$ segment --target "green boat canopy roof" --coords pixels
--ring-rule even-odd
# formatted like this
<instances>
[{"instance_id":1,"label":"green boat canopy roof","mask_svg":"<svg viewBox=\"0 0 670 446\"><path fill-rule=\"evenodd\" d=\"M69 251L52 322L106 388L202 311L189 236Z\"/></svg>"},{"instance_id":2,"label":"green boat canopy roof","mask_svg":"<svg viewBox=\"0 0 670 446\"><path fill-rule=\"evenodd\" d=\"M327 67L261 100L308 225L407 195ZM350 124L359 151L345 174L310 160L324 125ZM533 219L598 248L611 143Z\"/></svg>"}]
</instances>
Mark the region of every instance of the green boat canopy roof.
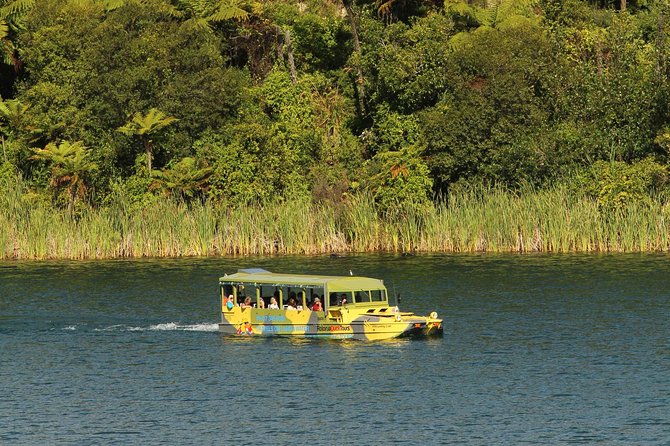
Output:
<instances>
[{"instance_id":1,"label":"green boat canopy roof","mask_svg":"<svg viewBox=\"0 0 670 446\"><path fill-rule=\"evenodd\" d=\"M241 269L237 273L220 277L219 281L221 284L228 283L236 284L245 283L260 285L283 286L291 286L307 288L322 287L327 288L329 292L385 289L384 285L382 280L364 277L352 276L301 275L295 274L273 273L263 269L257 268Z\"/></svg>"}]
</instances>

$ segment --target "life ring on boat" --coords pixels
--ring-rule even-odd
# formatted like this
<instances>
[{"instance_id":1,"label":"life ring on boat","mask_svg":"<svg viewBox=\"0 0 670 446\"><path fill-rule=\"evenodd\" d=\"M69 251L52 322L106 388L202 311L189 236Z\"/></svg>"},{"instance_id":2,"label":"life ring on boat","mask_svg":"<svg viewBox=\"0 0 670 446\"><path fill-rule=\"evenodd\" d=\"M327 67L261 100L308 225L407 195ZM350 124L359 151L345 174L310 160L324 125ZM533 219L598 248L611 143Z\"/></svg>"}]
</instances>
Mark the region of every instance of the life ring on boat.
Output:
<instances>
[{"instance_id":1,"label":"life ring on boat","mask_svg":"<svg viewBox=\"0 0 670 446\"><path fill-rule=\"evenodd\" d=\"M403 319L402 318L400 314L396 314L395 319L397 319L395 320L399 322Z\"/></svg>"},{"instance_id":2,"label":"life ring on boat","mask_svg":"<svg viewBox=\"0 0 670 446\"><path fill-rule=\"evenodd\" d=\"M437 312L434 311L430 313L430 318L433 319L437 319L438 317L438 316Z\"/></svg>"}]
</instances>

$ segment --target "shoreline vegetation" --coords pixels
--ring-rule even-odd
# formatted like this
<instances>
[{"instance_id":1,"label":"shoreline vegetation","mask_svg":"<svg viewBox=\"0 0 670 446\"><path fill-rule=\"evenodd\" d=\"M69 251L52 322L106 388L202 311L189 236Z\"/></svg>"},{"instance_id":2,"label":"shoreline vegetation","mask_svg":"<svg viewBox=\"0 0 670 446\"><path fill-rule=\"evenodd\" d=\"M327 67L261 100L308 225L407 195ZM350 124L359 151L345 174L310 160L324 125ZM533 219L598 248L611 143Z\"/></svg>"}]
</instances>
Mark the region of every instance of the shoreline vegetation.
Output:
<instances>
[{"instance_id":1,"label":"shoreline vegetation","mask_svg":"<svg viewBox=\"0 0 670 446\"><path fill-rule=\"evenodd\" d=\"M216 207L209 203L185 203L170 199L159 199L149 206L134 209L120 199L104 207L81 209L73 216L67 210L55 208L47 203L26 205L20 190L6 194L0 199L0 259L94 259L195 256L314 254L360 252L435 253L491 252L502 253L552 252L557 253L670 251L670 209L660 202L634 202L608 213L599 209L597 201L587 197L573 199L564 187L558 187L522 193L500 191L452 193L439 204L418 211L415 207L401 208L392 216L378 214L373 198L364 194L352 196L339 206L312 203L304 201Z\"/></svg>"},{"instance_id":2,"label":"shoreline vegetation","mask_svg":"<svg viewBox=\"0 0 670 446\"><path fill-rule=\"evenodd\" d=\"M521 0L257 0L0 0L0 259L92 259L196 256L359 253L480 252L670 252L670 5L669 1Z\"/></svg>"}]
</instances>

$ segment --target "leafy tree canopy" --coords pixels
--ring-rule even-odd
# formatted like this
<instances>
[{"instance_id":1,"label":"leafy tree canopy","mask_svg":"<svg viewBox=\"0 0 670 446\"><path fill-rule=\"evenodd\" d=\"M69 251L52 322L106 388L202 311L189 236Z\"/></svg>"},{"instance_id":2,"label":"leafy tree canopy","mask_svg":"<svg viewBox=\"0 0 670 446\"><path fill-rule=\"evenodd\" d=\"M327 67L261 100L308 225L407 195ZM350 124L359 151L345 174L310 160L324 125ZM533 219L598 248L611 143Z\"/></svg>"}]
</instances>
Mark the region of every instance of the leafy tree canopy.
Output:
<instances>
[{"instance_id":1,"label":"leafy tree canopy","mask_svg":"<svg viewBox=\"0 0 670 446\"><path fill-rule=\"evenodd\" d=\"M646 180L639 184L616 179L662 171L668 162L670 115L670 8L665 1L451 0L0 0L0 132L5 172L20 174L34 190L69 196L69 203L101 205L121 187L149 204L147 197L163 194L184 200L207 199L217 203L304 199L344 202L355 192L368 192L382 209L391 209L398 200L422 205L455 186L485 183L515 189L528 184L543 188L556 181L579 182L585 171L617 166L603 182L630 185L631 196L653 193ZM56 161L56 154L65 149L78 153ZM666 187L664 182L655 182L654 191Z\"/></svg>"}]
</instances>

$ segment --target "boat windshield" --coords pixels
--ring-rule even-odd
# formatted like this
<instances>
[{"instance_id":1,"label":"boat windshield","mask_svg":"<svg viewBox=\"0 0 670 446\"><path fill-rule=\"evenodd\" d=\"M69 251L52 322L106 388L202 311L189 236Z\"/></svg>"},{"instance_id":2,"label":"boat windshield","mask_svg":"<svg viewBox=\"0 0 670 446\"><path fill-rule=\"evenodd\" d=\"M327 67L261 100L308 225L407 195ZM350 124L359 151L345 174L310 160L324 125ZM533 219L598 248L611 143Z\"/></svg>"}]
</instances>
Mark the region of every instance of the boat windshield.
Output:
<instances>
[{"instance_id":1,"label":"boat windshield","mask_svg":"<svg viewBox=\"0 0 670 446\"><path fill-rule=\"evenodd\" d=\"M374 302L387 302L386 290L361 290L350 292L331 292L329 296L329 306L340 306L344 304L358 303L363 304Z\"/></svg>"},{"instance_id":2,"label":"boat windshield","mask_svg":"<svg viewBox=\"0 0 670 446\"><path fill-rule=\"evenodd\" d=\"M372 302L386 302L387 300L386 290L371 290L370 293Z\"/></svg>"}]
</instances>

